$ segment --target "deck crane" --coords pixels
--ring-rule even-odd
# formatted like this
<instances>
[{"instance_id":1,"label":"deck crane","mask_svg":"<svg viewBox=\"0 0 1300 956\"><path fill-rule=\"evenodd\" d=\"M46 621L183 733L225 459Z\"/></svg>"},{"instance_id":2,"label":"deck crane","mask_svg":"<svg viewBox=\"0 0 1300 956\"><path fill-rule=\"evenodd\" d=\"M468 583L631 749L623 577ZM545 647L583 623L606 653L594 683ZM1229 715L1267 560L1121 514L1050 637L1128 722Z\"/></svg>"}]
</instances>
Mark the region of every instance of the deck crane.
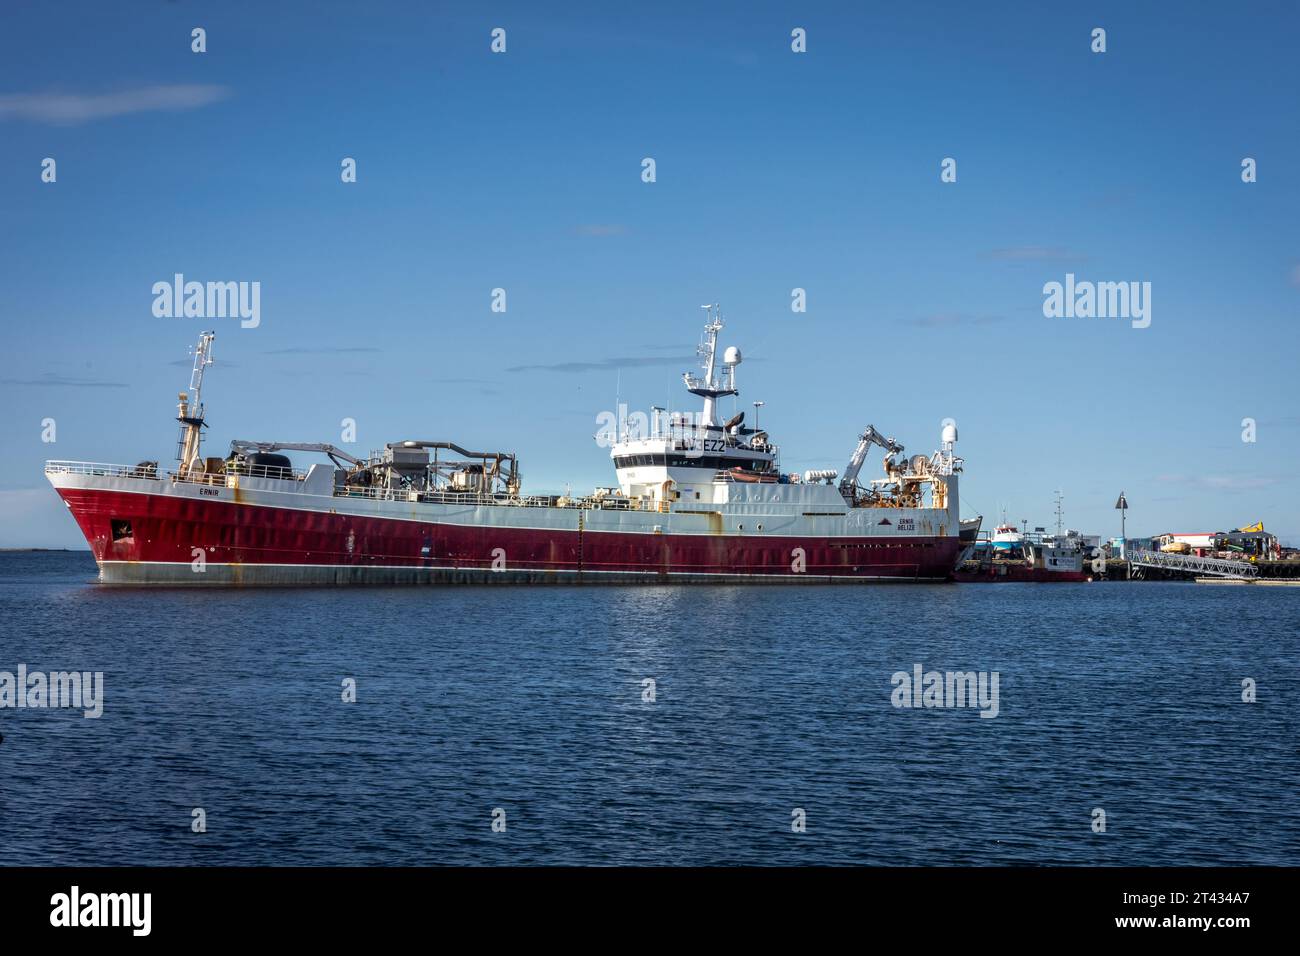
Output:
<instances>
[{"instance_id":1,"label":"deck crane","mask_svg":"<svg viewBox=\"0 0 1300 956\"><path fill-rule=\"evenodd\" d=\"M182 475L195 470L201 471L202 461L199 456L202 440L202 429L206 426L201 395L205 368L213 364L212 345L215 335L212 331L201 332L193 353L194 358L189 390L180 392L178 396L178 408L176 420L181 424L177 450L178 470Z\"/></svg>"},{"instance_id":2,"label":"deck crane","mask_svg":"<svg viewBox=\"0 0 1300 956\"><path fill-rule=\"evenodd\" d=\"M330 457L336 466L340 466L344 462L355 466L363 464L363 460L341 450L330 444L320 443L264 442L237 439L231 441L231 452L247 454L252 453L271 453L283 450L292 450L322 453Z\"/></svg>"},{"instance_id":3,"label":"deck crane","mask_svg":"<svg viewBox=\"0 0 1300 956\"><path fill-rule=\"evenodd\" d=\"M841 479L839 489L846 499L852 501L856 495L857 485L857 477L865 461L869 449L872 444L878 445L886 451L886 465L887 471L895 455L902 455L904 447L893 439L884 437L874 426L869 424L864 430Z\"/></svg>"}]
</instances>

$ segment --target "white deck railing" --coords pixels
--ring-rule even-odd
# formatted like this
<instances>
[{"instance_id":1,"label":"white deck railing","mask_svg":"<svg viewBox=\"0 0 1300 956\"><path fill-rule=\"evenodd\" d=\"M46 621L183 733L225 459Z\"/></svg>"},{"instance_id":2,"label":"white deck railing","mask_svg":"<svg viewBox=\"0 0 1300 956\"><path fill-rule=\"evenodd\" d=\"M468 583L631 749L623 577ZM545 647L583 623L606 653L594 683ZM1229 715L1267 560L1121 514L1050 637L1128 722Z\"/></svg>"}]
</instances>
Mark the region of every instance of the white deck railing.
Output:
<instances>
[{"instance_id":1,"label":"white deck railing","mask_svg":"<svg viewBox=\"0 0 1300 956\"><path fill-rule=\"evenodd\" d=\"M45 474L75 474L97 476L159 479L164 476L155 469L144 468L139 465L132 466L117 464L52 460L45 463Z\"/></svg>"},{"instance_id":2,"label":"white deck railing","mask_svg":"<svg viewBox=\"0 0 1300 956\"><path fill-rule=\"evenodd\" d=\"M240 465L235 471L210 474L180 473L161 470L155 465L147 466L143 464L129 465L72 461L46 461L45 474L75 474L97 476L137 478L155 480L163 479L201 484L225 485L227 476L232 475L300 481L306 478L306 472L277 466L255 465Z\"/></svg>"},{"instance_id":3,"label":"white deck railing","mask_svg":"<svg viewBox=\"0 0 1300 956\"><path fill-rule=\"evenodd\" d=\"M524 496L448 491L427 491L352 486L334 489L332 497L375 500L479 506L483 505L540 508L565 508L660 512L665 510L658 501L616 497ZM46 462L45 474L69 474L202 484L219 487L228 487L230 478L249 476L299 482L305 478L305 472L293 471L291 478L283 478L283 469L273 466L240 466L236 472L181 476L174 472L119 464L51 460ZM279 489L264 489L271 492L283 492Z\"/></svg>"}]
</instances>

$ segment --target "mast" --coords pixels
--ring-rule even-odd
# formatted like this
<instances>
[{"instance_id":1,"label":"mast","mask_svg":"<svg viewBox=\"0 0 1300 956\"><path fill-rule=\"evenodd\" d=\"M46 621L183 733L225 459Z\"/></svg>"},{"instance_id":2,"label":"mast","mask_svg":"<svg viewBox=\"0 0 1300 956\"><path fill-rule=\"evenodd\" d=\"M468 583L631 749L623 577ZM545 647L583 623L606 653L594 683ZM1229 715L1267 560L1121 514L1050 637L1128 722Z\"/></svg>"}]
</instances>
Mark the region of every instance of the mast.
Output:
<instances>
[{"instance_id":1,"label":"mast","mask_svg":"<svg viewBox=\"0 0 1300 956\"><path fill-rule=\"evenodd\" d=\"M212 342L215 337L214 331L201 332L198 342L193 351L194 357L189 392L179 392L177 421L181 424L177 455L180 473L185 474L197 468L201 470L200 452L204 422L204 409L201 399L201 393L205 367L212 364Z\"/></svg>"},{"instance_id":2,"label":"mast","mask_svg":"<svg viewBox=\"0 0 1300 956\"><path fill-rule=\"evenodd\" d=\"M686 373L682 376L689 392L704 398L701 427L716 427L718 423L716 416L716 399L722 396L738 394L734 384L735 366L732 362L724 363L725 369L721 374L717 374L717 334L724 327L719 304L707 304L700 307L706 310L709 320L705 327L706 339L697 350L702 359L701 366L705 373L704 378Z\"/></svg>"}]
</instances>

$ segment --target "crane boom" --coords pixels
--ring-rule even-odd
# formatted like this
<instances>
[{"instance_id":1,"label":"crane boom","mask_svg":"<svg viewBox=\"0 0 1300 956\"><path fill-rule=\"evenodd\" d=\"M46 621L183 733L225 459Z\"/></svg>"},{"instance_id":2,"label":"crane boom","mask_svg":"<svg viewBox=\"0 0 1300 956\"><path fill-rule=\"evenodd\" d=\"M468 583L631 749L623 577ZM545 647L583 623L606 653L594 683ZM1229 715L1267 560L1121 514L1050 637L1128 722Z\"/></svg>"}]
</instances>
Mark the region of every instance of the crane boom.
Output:
<instances>
[{"instance_id":1,"label":"crane boom","mask_svg":"<svg viewBox=\"0 0 1300 956\"><path fill-rule=\"evenodd\" d=\"M847 494L852 492L856 484L857 477L866 459L871 444L878 445L887 452L887 458L903 453L904 447L893 439L884 437L874 426L869 424L864 430L849 462L840 483L840 490Z\"/></svg>"},{"instance_id":2,"label":"crane boom","mask_svg":"<svg viewBox=\"0 0 1300 956\"><path fill-rule=\"evenodd\" d=\"M201 332L193 353L194 357L189 391L179 393L177 420L181 425L177 456L181 474L201 465L199 457L202 441L202 430L205 426L203 405L201 396L204 371L212 362L212 345L215 335L212 331Z\"/></svg>"},{"instance_id":3,"label":"crane boom","mask_svg":"<svg viewBox=\"0 0 1300 956\"><path fill-rule=\"evenodd\" d=\"M271 442L260 442L236 439L231 442L231 451L252 452L273 452L281 450L291 450L315 452L320 452L334 459L340 459L354 465L363 464L362 460L329 444L317 443Z\"/></svg>"}]
</instances>

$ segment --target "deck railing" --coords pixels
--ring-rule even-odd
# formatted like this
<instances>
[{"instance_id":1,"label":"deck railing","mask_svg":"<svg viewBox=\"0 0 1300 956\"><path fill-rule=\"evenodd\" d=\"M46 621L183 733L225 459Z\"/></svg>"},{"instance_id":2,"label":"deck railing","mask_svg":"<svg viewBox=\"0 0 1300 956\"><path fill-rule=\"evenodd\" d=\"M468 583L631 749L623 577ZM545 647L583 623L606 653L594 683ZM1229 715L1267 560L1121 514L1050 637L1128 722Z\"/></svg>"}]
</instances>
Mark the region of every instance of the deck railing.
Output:
<instances>
[{"instance_id":1,"label":"deck railing","mask_svg":"<svg viewBox=\"0 0 1300 956\"><path fill-rule=\"evenodd\" d=\"M306 477L306 472L277 466L255 465L241 465L232 470L213 473L178 472L159 469L155 463L142 463L134 465L52 460L45 463L45 474L78 474L96 476L138 478L157 480L168 480L204 484L225 485L227 477L231 475L301 481Z\"/></svg>"},{"instance_id":2,"label":"deck railing","mask_svg":"<svg viewBox=\"0 0 1300 956\"><path fill-rule=\"evenodd\" d=\"M662 511L662 503L652 499L631 499L614 496L513 496L506 494L446 490L424 491L414 489L347 486L334 488L333 497L461 505L542 508L565 508L634 511ZM149 466L53 460L45 463L45 474L69 474L180 482L227 488L229 478L246 476L287 480L298 482L305 478L305 473L272 466L239 466L237 470L227 473L181 475Z\"/></svg>"},{"instance_id":3,"label":"deck railing","mask_svg":"<svg viewBox=\"0 0 1300 956\"><path fill-rule=\"evenodd\" d=\"M165 476L155 468L139 465L130 466L126 465L88 462L51 460L46 462L44 470L46 474L76 474L96 476L160 479Z\"/></svg>"}]
</instances>

